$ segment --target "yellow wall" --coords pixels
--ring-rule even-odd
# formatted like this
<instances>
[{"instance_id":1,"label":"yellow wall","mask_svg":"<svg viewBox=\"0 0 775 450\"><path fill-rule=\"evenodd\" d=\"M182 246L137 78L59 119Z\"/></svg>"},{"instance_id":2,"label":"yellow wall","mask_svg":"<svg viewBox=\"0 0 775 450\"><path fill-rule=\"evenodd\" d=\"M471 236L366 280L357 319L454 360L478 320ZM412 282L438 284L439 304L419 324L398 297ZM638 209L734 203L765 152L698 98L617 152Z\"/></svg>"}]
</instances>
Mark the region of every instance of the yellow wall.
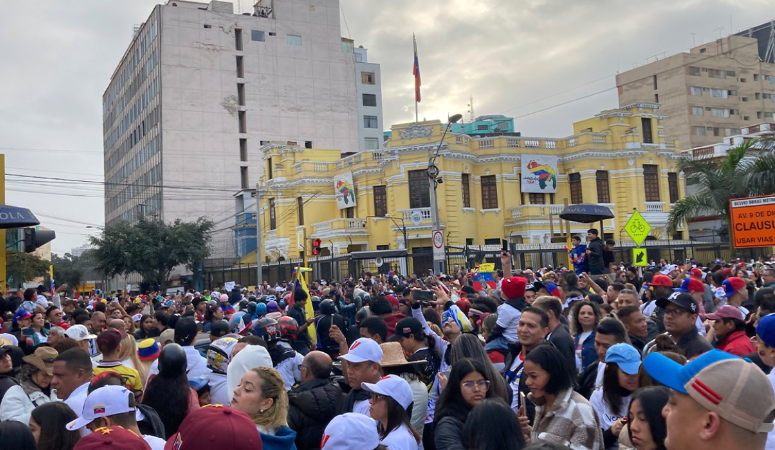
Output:
<instances>
[{"instance_id":1,"label":"yellow wall","mask_svg":"<svg viewBox=\"0 0 775 450\"><path fill-rule=\"evenodd\" d=\"M476 245L484 244L486 239L507 239L519 243L550 243L549 215L554 214L554 233L560 234L561 223L557 216L566 198L570 204L569 173L581 173L584 203L597 203L596 170L606 170L609 174L610 206L616 217L605 222L605 232L620 240L620 232L633 208L637 208L651 224L657 237L666 237L662 231L669 211L668 172L675 172L679 156L677 141L662 136L663 117L656 112L657 105L641 103L619 109L604 111L594 117L574 124L574 135L563 138L498 137L478 138L448 133L437 162L443 182L437 189L440 220L448 245L464 247L468 238ZM343 158L338 150L297 148L280 143L268 144L262 148L267 166L271 160L271 180L268 166L258 188L262 227L262 254L272 261L299 257L297 199L303 197L306 238L322 238L325 255L358 250L376 250L378 246L387 246L391 249L402 248L401 218L406 226L409 248L430 246L431 222L425 209L426 218L418 225L412 224L409 195L408 171L427 169L429 151L435 151L444 130L439 120L394 125L385 149L366 151ZM521 194L519 176L522 155L549 154L558 156L557 194L545 194L545 205L530 205L527 194ZM345 211L337 208L334 194L333 175L352 171L357 193L357 206L352 219L345 219ZM657 164L660 170L660 202L646 204L642 168L643 164ZM480 177L485 175L496 175L498 194L498 209L482 210ZM372 186L386 185L388 215L396 219L368 217L376 214ZM470 175L470 208L463 208L461 179L464 172ZM641 129L643 118L652 120L653 144L644 144ZM269 198L275 198L276 230L270 230ZM583 234L590 225L573 223L571 232ZM679 195L684 196L683 179L679 176Z\"/></svg>"}]
</instances>

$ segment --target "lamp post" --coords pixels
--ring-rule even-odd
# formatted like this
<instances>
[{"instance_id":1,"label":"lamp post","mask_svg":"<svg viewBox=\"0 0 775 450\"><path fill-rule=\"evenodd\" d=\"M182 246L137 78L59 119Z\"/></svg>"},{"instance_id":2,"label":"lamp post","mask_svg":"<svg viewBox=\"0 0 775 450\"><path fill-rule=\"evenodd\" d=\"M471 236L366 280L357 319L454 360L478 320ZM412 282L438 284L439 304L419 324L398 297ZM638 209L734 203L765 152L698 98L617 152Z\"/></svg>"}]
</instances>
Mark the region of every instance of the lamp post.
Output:
<instances>
[{"instance_id":1,"label":"lamp post","mask_svg":"<svg viewBox=\"0 0 775 450\"><path fill-rule=\"evenodd\" d=\"M442 182L441 178L437 178L439 173L439 169L436 165L436 160L445 137L450 128L452 123L456 123L463 118L461 114L456 114L448 118L448 122L435 152L433 154L429 148L429 159L427 172L429 177L429 188L431 208L432 230L431 237L434 248L436 245L433 241L438 231L442 241L441 245L445 247L444 237L440 229L440 224L436 194L436 186ZM434 273L439 274L444 272L445 261L443 251L440 257L434 250L433 263L433 267Z\"/></svg>"}]
</instances>

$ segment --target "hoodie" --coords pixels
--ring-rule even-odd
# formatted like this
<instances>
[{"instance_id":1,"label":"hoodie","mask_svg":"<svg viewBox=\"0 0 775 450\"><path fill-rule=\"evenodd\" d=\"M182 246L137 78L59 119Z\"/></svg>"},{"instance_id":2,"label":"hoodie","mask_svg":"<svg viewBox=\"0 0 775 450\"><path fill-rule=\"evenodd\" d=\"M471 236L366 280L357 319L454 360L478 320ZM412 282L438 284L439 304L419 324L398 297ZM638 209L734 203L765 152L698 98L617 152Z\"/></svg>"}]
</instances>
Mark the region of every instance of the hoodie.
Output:
<instances>
[{"instance_id":1,"label":"hoodie","mask_svg":"<svg viewBox=\"0 0 775 450\"><path fill-rule=\"evenodd\" d=\"M275 430L274 434L268 434L259 430L263 450L298 450L295 444L296 432L286 426L282 426Z\"/></svg>"},{"instance_id":2,"label":"hoodie","mask_svg":"<svg viewBox=\"0 0 775 450\"><path fill-rule=\"evenodd\" d=\"M233 356L227 368L227 385L229 400L231 400L232 394L240 382L243 375L253 368L260 367L272 368L273 367L271 358L267 350L263 346L257 345L248 345L235 356Z\"/></svg>"}]
</instances>

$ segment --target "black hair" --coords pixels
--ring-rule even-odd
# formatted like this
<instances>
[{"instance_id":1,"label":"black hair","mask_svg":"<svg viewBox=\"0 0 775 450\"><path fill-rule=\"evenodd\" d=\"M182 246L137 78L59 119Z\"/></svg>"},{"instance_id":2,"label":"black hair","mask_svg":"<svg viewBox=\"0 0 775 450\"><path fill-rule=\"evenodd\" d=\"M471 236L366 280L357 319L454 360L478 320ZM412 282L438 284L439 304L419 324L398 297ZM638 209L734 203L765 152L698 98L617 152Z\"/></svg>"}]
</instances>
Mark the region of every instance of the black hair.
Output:
<instances>
[{"instance_id":1,"label":"black hair","mask_svg":"<svg viewBox=\"0 0 775 450\"><path fill-rule=\"evenodd\" d=\"M182 318L176 321L174 332L174 342L182 346L192 345L196 338L198 331L198 326L193 318Z\"/></svg>"},{"instance_id":2,"label":"black hair","mask_svg":"<svg viewBox=\"0 0 775 450\"><path fill-rule=\"evenodd\" d=\"M582 307L587 306L591 307L595 316L595 328L602 317L600 310L597 304L593 302L583 300L575 302L571 308L570 321L570 331L575 335L583 332L583 328L580 323L578 319L578 314Z\"/></svg>"},{"instance_id":3,"label":"black hair","mask_svg":"<svg viewBox=\"0 0 775 450\"><path fill-rule=\"evenodd\" d=\"M594 228L592 228L588 230L587 233L590 233L595 235L598 236L599 234L598 230Z\"/></svg>"},{"instance_id":4,"label":"black hair","mask_svg":"<svg viewBox=\"0 0 775 450\"><path fill-rule=\"evenodd\" d=\"M369 335L379 335L382 341L383 342L387 342L387 333L388 331L386 322L381 317L377 316L372 316L367 318L360 323L360 328L367 328Z\"/></svg>"},{"instance_id":5,"label":"black hair","mask_svg":"<svg viewBox=\"0 0 775 450\"><path fill-rule=\"evenodd\" d=\"M106 313L107 311L107 306L106 304L101 302L97 302L94 306L94 312L99 312Z\"/></svg>"},{"instance_id":6,"label":"black hair","mask_svg":"<svg viewBox=\"0 0 775 450\"><path fill-rule=\"evenodd\" d=\"M716 285L721 286L726 277L725 278L724 272L720 270L715 272L712 275L712 280Z\"/></svg>"},{"instance_id":7,"label":"black hair","mask_svg":"<svg viewBox=\"0 0 775 450\"><path fill-rule=\"evenodd\" d=\"M617 343L628 343L630 342L623 324L620 321L613 318L606 318L600 321L596 329L596 334L613 335L615 338Z\"/></svg>"},{"instance_id":8,"label":"black hair","mask_svg":"<svg viewBox=\"0 0 775 450\"><path fill-rule=\"evenodd\" d=\"M13 420L0 422L0 448L6 449L23 450L38 450L32 433L26 424Z\"/></svg>"},{"instance_id":9,"label":"black hair","mask_svg":"<svg viewBox=\"0 0 775 450\"><path fill-rule=\"evenodd\" d=\"M68 431L65 426L70 422L77 419L78 415L64 402L49 402L37 406L31 413L31 417L38 425L40 429L40 434L37 446L37 450L73 450L80 437L80 430ZM12 448L10 446L2 448Z\"/></svg>"},{"instance_id":10,"label":"black hair","mask_svg":"<svg viewBox=\"0 0 775 450\"><path fill-rule=\"evenodd\" d=\"M435 417L437 421L446 416L451 416L465 423L468 415L472 408L464 399L461 390L461 383L464 378L470 374L476 372L480 373L487 381L493 382L486 377L488 372L485 367L480 361L472 359L464 359L455 362L452 366L446 387L442 391L436 404ZM491 398L493 395L489 388L486 394L486 398Z\"/></svg>"},{"instance_id":11,"label":"black hair","mask_svg":"<svg viewBox=\"0 0 775 450\"><path fill-rule=\"evenodd\" d=\"M529 352L525 358L525 362L530 361L538 365L544 370L550 374L550 378L546 385L543 389L547 394L554 395L573 387L574 382L572 372L573 368L569 367L564 356L556 347L549 345L540 345ZM523 377L527 375L523 373Z\"/></svg>"},{"instance_id":12,"label":"black hair","mask_svg":"<svg viewBox=\"0 0 775 450\"><path fill-rule=\"evenodd\" d=\"M302 289L295 289L293 293L293 296L294 302L298 302L306 300L309 298L308 294Z\"/></svg>"},{"instance_id":13,"label":"black hair","mask_svg":"<svg viewBox=\"0 0 775 450\"><path fill-rule=\"evenodd\" d=\"M52 305L47 308L45 312L45 317L48 318L48 316L51 312L55 310L59 310L60 308L55 305Z\"/></svg>"},{"instance_id":14,"label":"black hair","mask_svg":"<svg viewBox=\"0 0 775 450\"><path fill-rule=\"evenodd\" d=\"M181 371L180 373L174 376L168 376L161 372L157 375L153 377L147 385L143 396L142 403L152 407L158 414L164 426L165 434L162 438L167 439L176 434L181 423L188 413L190 392L190 388L188 382L185 371Z\"/></svg>"},{"instance_id":15,"label":"black hair","mask_svg":"<svg viewBox=\"0 0 775 450\"><path fill-rule=\"evenodd\" d=\"M392 314L392 307L389 302L389 301L382 297L379 297L372 300L369 308L371 313L376 316L381 316L387 314Z\"/></svg>"},{"instance_id":16,"label":"black hair","mask_svg":"<svg viewBox=\"0 0 775 450\"><path fill-rule=\"evenodd\" d=\"M641 388L633 392L628 410L629 423L632 423L633 418L631 412L632 405L635 400L638 400L644 413L645 419L648 424L652 439L656 445L656 450L667 450L664 442L667 436L666 423L665 419L662 415L662 410L667 403L669 398L669 392L668 388L660 386L649 387ZM629 437L632 438L632 432L628 429Z\"/></svg>"},{"instance_id":17,"label":"black hair","mask_svg":"<svg viewBox=\"0 0 775 450\"><path fill-rule=\"evenodd\" d=\"M469 417L463 428L463 443L466 449L473 450L488 450L492 449L509 450L521 450L525 444L517 417L506 402L499 398L490 398L483 401L470 412Z\"/></svg>"},{"instance_id":18,"label":"black hair","mask_svg":"<svg viewBox=\"0 0 775 450\"><path fill-rule=\"evenodd\" d=\"M550 442L542 441L544 442L535 442L530 444L523 448L523 450L567 450L568 447Z\"/></svg>"},{"instance_id":19,"label":"black hair","mask_svg":"<svg viewBox=\"0 0 775 450\"><path fill-rule=\"evenodd\" d=\"M609 286L611 287L618 292L622 291L625 288L623 283L619 282L614 282Z\"/></svg>"},{"instance_id":20,"label":"black hair","mask_svg":"<svg viewBox=\"0 0 775 450\"><path fill-rule=\"evenodd\" d=\"M623 388L619 382L619 367L617 363L610 362L606 364L603 375L602 388L603 400L609 405L610 409L614 414L618 414L621 410L623 406L623 398L631 394L631 392Z\"/></svg>"},{"instance_id":21,"label":"black hair","mask_svg":"<svg viewBox=\"0 0 775 450\"><path fill-rule=\"evenodd\" d=\"M76 325L81 324L81 325L85 323L91 319L90 315L86 311L82 310L81 311L74 313L73 316Z\"/></svg>"},{"instance_id":22,"label":"black hair","mask_svg":"<svg viewBox=\"0 0 775 450\"><path fill-rule=\"evenodd\" d=\"M547 313L542 309L535 307L530 306L522 310L522 314L529 312L540 316L541 320L541 324L542 328L547 328L549 321Z\"/></svg>"},{"instance_id":23,"label":"black hair","mask_svg":"<svg viewBox=\"0 0 775 450\"><path fill-rule=\"evenodd\" d=\"M575 235L573 236L572 236L571 240L575 240L582 241L581 237L579 235Z\"/></svg>"},{"instance_id":24,"label":"black hair","mask_svg":"<svg viewBox=\"0 0 775 450\"><path fill-rule=\"evenodd\" d=\"M601 296L597 294L588 294L589 301L597 304L600 305L604 304L604 300L603 300L602 296Z\"/></svg>"},{"instance_id":25,"label":"black hair","mask_svg":"<svg viewBox=\"0 0 775 450\"><path fill-rule=\"evenodd\" d=\"M75 371L82 368L86 374L93 374L93 364L88 352L80 348L74 348L59 354L54 361L63 361L68 370Z\"/></svg>"},{"instance_id":26,"label":"black hair","mask_svg":"<svg viewBox=\"0 0 775 450\"><path fill-rule=\"evenodd\" d=\"M605 239L605 244L608 245L615 245L615 241L616 240L608 238L610 239Z\"/></svg>"},{"instance_id":27,"label":"black hair","mask_svg":"<svg viewBox=\"0 0 775 450\"><path fill-rule=\"evenodd\" d=\"M622 307L617 311L617 315L620 320L623 320L640 310L641 309L636 306L624 306L626 307Z\"/></svg>"},{"instance_id":28,"label":"black hair","mask_svg":"<svg viewBox=\"0 0 775 450\"><path fill-rule=\"evenodd\" d=\"M23 295L24 301L30 301L35 302L38 294L37 290L34 288L28 288L24 290Z\"/></svg>"},{"instance_id":29,"label":"black hair","mask_svg":"<svg viewBox=\"0 0 775 450\"><path fill-rule=\"evenodd\" d=\"M740 331L745 329L747 324L743 321L739 319L735 318L722 318L722 321L725 325L731 322L734 324L734 331Z\"/></svg>"},{"instance_id":30,"label":"black hair","mask_svg":"<svg viewBox=\"0 0 775 450\"><path fill-rule=\"evenodd\" d=\"M242 336L238 341L238 343L245 343L248 345L259 345L267 349L268 349L268 346L264 339L258 336L252 335Z\"/></svg>"},{"instance_id":31,"label":"black hair","mask_svg":"<svg viewBox=\"0 0 775 450\"><path fill-rule=\"evenodd\" d=\"M154 319L158 322L164 327L168 326L169 318L169 316L165 313L161 311L159 311L154 314Z\"/></svg>"},{"instance_id":32,"label":"black hair","mask_svg":"<svg viewBox=\"0 0 775 450\"><path fill-rule=\"evenodd\" d=\"M383 427L381 423L378 423L378 429L381 439L385 439L390 433L402 426L406 426L413 437L418 443L421 441L420 435L413 427L410 420L413 403L409 405L407 409L404 409L397 401L390 397L384 396L384 400L387 404L387 426Z\"/></svg>"},{"instance_id":33,"label":"black hair","mask_svg":"<svg viewBox=\"0 0 775 450\"><path fill-rule=\"evenodd\" d=\"M547 313L552 312L556 320L561 320L562 313L563 309L563 305L561 301L556 297L550 296L542 296L535 299L533 303L534 307L542 310Z\"/></svg>"},{"instance_id":34,"label":"black hair","mask_svg":"<svg viewBox=\"0 0 775 450\"><path fill-rule=\"evenodd\" d=\"M427 322L429 322L438 326L441 328L441 319L437 311L431 307L423 308L423 316Z\"/></svg>"},{"instance_id":35,"label":"black hair","mask_svg":"<svg viewBox=\"0 0 775 450\"><path fill-rule=\"evenodd\" d=\"M775 312L775 288L769 287L767 288L762 288L758 290L755 296L755 300L757 307L763 307L762 309L772 312Z\"/></svg>"}]
</instances>

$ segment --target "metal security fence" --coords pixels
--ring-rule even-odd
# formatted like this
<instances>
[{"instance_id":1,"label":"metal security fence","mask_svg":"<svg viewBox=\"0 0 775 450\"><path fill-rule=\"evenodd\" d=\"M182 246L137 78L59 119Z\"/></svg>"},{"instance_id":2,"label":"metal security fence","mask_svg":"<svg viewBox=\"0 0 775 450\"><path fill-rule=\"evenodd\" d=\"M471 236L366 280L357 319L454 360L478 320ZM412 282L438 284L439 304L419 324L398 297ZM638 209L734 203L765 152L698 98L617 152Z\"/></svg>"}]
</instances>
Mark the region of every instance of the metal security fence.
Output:
<instances>
[{"instance_id":1,"label":"metal security fence","mask_svg":"<svg viewBox=\"0 0 775 450\"><path fill-rule=\"evenodd\" d=\"M433 260L431 248L416 248L409 250L391 250L356 252L341 255L311 257L306 264L313 269L313 279L342 280L352 277L356 279L363 277L366 272L387 274L391 271L401 275L427 275L432 267ZM687 259L694 259L703 263L708 263L720 257L729 261L732 257L751 258L758 257L758 253L750 250L731 252L725 240L715 236L701 236L686 240L646 240L641 247L647 248L647 258L658 263L662 259L669 261L683 261ZM531 268L568 266L569 259L565 243L543 243L539 244L509 244L514 268ZM206 289L211 289L230 281L242 286L253 286L257 284L258 277L256 265L248 265L226 259L206 261L204 269L204 284ZM472 269L483 263L494 263L497 270L501 268L501 247L497 245L472 245L463 247L449 246L445 249L446 272L452 273L456 268ZM293 275L293 268L303 264L303 260L298 258L272 262L261 266L263 279L271 283L290 281ZM618 242L613 252L617 262L631 263L632 249L636 246L632 241Z\"/></svg>"}]
</instances>

